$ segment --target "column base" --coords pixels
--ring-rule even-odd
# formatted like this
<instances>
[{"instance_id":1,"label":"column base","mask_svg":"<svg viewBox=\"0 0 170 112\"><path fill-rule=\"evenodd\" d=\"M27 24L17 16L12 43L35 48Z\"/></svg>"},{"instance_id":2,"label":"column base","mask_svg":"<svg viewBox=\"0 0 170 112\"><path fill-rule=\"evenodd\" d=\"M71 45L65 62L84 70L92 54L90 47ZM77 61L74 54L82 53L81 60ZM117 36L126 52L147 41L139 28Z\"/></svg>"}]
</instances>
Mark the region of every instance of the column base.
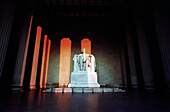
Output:
<instances>
[{"instance_id":1,"label":"column base","mask_svg":"<svg viewBox=\"0 0 170 112\"><path fill-rule=\"evenodd\" d=\"M18 91L23 90L23 87L21 86L12 86L11 89L13 91Z\"/></svg>"},{"instance_id":2,"label":"column base","mask_svg":"<svg viewBox=\"0 0 170 112\"><path fill-rule=\"evenodd\" d=\"M30 88L28 89L33 90L37 89L35 85L30 85Z\"/></svg>"}]
</instances>

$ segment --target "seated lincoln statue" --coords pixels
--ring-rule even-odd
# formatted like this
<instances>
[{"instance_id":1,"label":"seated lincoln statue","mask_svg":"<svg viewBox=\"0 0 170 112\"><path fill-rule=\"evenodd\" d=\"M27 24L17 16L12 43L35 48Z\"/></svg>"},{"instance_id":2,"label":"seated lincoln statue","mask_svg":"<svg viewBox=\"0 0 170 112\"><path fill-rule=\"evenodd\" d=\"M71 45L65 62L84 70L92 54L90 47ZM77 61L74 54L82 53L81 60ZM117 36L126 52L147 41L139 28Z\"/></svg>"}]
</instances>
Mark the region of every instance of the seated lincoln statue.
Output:
<instances>
[{"instance_id":1,"label":"seated lincoln statue","mask_svg":"<svg viewBox=\"0 0 170 112\"><path fill-rule=\"evenodd\" d=\"M72 73L71 74L71 81L68 86L69 87L100 87L100 86L97 82L97 72L95 72L95 65L96 67L95 61L95 57L91 54L87 54L85 53L85 49L83 49L83 53L81 54L75 54L73 59L74 63L74 69Z\"/></svg>"}]
</instances>

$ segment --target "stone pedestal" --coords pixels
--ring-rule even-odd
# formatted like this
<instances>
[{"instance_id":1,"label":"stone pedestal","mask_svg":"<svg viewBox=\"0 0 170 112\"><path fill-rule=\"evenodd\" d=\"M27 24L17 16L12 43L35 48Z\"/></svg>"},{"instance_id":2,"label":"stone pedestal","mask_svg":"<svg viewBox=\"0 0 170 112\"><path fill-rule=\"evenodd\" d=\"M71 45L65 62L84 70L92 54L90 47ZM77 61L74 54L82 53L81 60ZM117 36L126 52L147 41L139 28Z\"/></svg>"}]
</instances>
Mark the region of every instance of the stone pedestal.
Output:
<instances>
[{"instance_id":1,"label":"stone pedestal","mask_svg":"<svg viewBox=\"0 0 170 112\"><path fill-rule=\"evenodd\" d=\"M77 72L72 72L71 75L71 83L67 86L70 87L100 87L100 86L97 82L97 73L95 72L84 71L81 71Z\"/></svg>"}]
</instances>

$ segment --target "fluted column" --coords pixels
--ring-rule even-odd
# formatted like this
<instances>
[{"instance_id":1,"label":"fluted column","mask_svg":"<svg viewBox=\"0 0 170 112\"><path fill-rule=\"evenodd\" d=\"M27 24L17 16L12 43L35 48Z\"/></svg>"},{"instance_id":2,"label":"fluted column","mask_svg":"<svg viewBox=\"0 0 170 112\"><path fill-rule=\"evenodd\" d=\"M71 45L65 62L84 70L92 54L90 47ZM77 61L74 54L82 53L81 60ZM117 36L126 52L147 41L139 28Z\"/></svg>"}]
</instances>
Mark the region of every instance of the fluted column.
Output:
<instances>
[{"instance_id":1,"label":"fluted column","mask_svg":"<svg viewBox=\"0 0 170 112\"><path fill-rule=\"evenodd\" d=\"M144 24L148 24L146 23L144 23L143 18L144 20L142 9L140 9L135 13L137 13L135 19L136 26L137 38L139 47L139 51L141 63L143 75L144 80L144 84L145 88L149 88L152 87L153 89L154 85L154 77L152 69L151 59L150 59L151 57L149 52L149 48L147 40L147 38L151 38L147 36L150 36L146 34L146 30L145 29Z\"/></svg>"},{"instance_id":2,"label":"fluted column","mask_svg":"<svg viewBox=\"0 0 170 112\"><path fill-rule=\"evenodd\" d=\"M161 74L161 75L165 75L166 79L166 82L169 88L170 88L170 32L169 34L170 30L170 22L168 20L168 14L167 14L165 9L167 8L163 6L167 6L164 4L160 4L161 7L155 7L154 17L154 21L156 29L157 38L160 50L163 66L165 74Z\"/></svg>"},{"instance_id":3,"label":"fluted column","mask_svg":"<svg viewBox=\"0 0 170 112\"><path fill-rule=\"evenodd\" d=\"M41 35L42 29L39 25L37 28L37 30L36 37L34 51L33 58L32 67L31 74L30 85L30 89L35 89L36 87L36 81L37 71L38 65L39 53L40 47Z\"/></svg>"},{"instance_id":4,"label":"fluted column","mask_svg":"<svg viewBox=\"0 0 170 112\"><path fill-rule=\"evenodd\" d=\"M51 40L49 40L47 35L45 35L44 38L43 52L42 59L41 67L40 82L40 88L46 88L47 74L48 69L49 57L51 44Z\"/></svg>"},{"instance_id":5,"label":"fluted column","mask_svg":"<svg viewBox=\"0 0 170 112\"><path fill-rule=\"evenodd\" d=\"M86 53L89 54L91 54L91 41L87 38L85 38L81 40L81 52L83 52L83 48L85 48L86 49Z\"/></svg>"},{"instance_id":6,"label":"fluted column","mask_svg":"<svg viewBox=\"0 0 170 112\"><path fill-rule=\"evenodd\" d=\"M137 78L136 69L135 60L134 49L133 51L134 47L133 49L132 35L128 29L126 33L127 46L129 61L130 74L131 78L131 84L132 88L137 88L138 83L137 82Z\"/></svg>"},{"instance_id":7,"label":"fluted column","mask_svg":"<svg viewBox=\"0 0 170 112\"><path fill-rule=\"evenodd\" d=\"M0 6L0 77L1 79L3 67L7 51L7 49L8 45L11 32L14 16L16 8L16 4L15 2L17 1L13 0L13 1L8 0L4 0L0 2L2 3Z\"/></svg>"},{"instance_id":8,"label":"fluted column","mask_svg":"<svg viewBox=\"0 0 170 112\"><path fill-rule=\"evenodd\" d=\"M60 59L59 74L59 86L62 86L63 84L68 85L69 83L70 73L70 69L71 53L71 40L68 38L64 38L61 40L60 49Z\"/></svg>"},{"instance_id":9,"label":"fluted column","mask_svg":"<svg viewBox=\"0 0 170 112\"><path fill-rule=\"evenodd\" d=\"M43 51L42 56L41 68L40 81L40 88L43 88L43 84L42 86L43 82L44 72L45 67L46 53L47 48L48 38L46 34L44 37Z\"/></svg>"},{"instance_id":10,"label":"fluted column","mask_svg":"<svg viewBox=\"0 0 170 112\"><path fill-rule=\"evenodd\" d=\"M19 47L17 57L15 66L13 79L12 86L16 87L20 87L18 86L22 87L23 86L23 82L25 70L27 56L28 50L28 48L30 37L31 28L32 24L33 16L29 16L26 20L23 27L20 40L19 45Z\"/></svg>"}]
</instances>

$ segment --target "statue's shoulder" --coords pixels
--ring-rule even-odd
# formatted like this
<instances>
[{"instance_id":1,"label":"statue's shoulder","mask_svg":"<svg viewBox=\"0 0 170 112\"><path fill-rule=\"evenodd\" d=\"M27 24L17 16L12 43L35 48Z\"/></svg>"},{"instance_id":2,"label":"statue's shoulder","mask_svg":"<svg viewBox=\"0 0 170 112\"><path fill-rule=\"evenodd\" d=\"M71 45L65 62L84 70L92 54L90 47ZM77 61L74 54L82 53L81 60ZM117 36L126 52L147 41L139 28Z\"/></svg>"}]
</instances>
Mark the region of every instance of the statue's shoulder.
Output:
<instances>
[{"instance_id":1,"label":"statue's shoulder","mask_svg":"<svg viewBox=\"0 0 170 112\"><path fill-rule=\"evenodd\" d=\"M90 56L90 54L85 54L88 56Z\"/></svg>"},{"instance_id":2,"label":"statue's shoulder","mask_svg":"<svg viewBox=\"0 0 170 112\"><path fill-rule=\"evenodd\" d=\"M86 54L89 56L95 56L92 54Z\"/></svg>"},{"instance_id":3,"label":"statue's shoulder","mask_svg":"<svg viewBox=\"0 0 170 112\"><path fill-rule=\"evenodd\" d=\"M78 56L83 56L83 54L79 54Z\"/></svg>"},{"instance_id":4,"label":"statue's shoulder","mask_svg":"<svg viewBox=\"0 0 170 112\"><path fill-rule=\"evenodd\" d=\"M74 56L77 56L77 54L74 54Z\"/></svg>"}]
</instances>

